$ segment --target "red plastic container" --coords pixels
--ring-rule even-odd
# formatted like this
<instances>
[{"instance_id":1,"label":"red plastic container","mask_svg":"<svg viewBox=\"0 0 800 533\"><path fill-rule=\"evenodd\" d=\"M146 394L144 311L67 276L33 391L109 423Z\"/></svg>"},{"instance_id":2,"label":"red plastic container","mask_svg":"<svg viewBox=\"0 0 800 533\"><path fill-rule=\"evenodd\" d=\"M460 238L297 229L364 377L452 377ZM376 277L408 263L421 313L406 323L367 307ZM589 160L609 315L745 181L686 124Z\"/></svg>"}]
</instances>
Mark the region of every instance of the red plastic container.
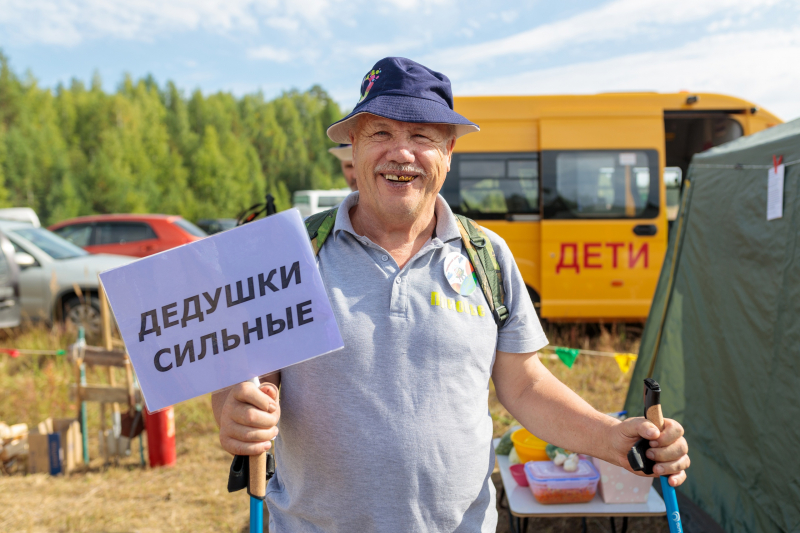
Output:
<instances>
[{"instance_id":1,"label":"red plastic container","mask_svg":"<svg viewBox=\"0 0 800 533\"><path fill-rule=\"evenodd\" d=\"M151 467L166 466L175 466L176 459L174 408L171 406L155 413L151 413L145 409L145 427L147 435L148 446L149 462Z\"/></svg>"},{"instance_id":2,"label":"red plastic container","mask_svg":"<svg viewBox=\"0 0 800 533\"><path fill-rule=\"evenodd\" d=\"M530 486L526 476L524 469L525 464L516 464L510 466L509 469L514 479L519 486L524 487Z\"/></svg>"}]
</instances>

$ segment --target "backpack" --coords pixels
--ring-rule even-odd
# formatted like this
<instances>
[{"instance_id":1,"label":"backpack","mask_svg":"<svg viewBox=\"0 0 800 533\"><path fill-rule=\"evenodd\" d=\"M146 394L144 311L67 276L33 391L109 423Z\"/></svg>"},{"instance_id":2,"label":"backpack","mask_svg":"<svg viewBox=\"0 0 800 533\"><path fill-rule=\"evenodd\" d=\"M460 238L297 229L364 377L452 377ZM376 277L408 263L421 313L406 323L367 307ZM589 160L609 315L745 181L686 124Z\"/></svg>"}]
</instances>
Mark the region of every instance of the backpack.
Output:
<instances>
[{"instance_id":1,"label":"backpack","mask_svg":"<svg viewBox=\"0 0 800 533\"><path fill-rule=\"evenodd\" d=\"M502 281L502 273L498 263L491 243L482 228L474 221L462 215L454 214L462 241L498 328L503 326L509 315L508 311L504 304L505 296ZM312 247L314 255L317 256L324 243L333 230L338 208L331 209L312 215L305 220L305 224Z\"/></svg>"}]
</instances>

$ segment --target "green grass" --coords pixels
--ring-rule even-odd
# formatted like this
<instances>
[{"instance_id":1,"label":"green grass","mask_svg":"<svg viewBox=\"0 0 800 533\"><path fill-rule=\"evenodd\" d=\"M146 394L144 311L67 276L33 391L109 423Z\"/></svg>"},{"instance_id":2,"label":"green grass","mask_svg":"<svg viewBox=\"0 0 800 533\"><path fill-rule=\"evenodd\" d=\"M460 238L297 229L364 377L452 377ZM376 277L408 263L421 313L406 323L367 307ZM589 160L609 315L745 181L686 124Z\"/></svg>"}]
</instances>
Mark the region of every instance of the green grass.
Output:
<instances>
[{"instance_id":1,"label":"green grass","mask_svg":"<svg viewBox=\"0 0 800 533\"><path fill-rule=\"evenodd\" d=\"M49 417L58 418L73 418L77 416L79 406L70 400L69 390L76 380L74 368L65 356L49 355L21 355L16 358L0 353L0 388L3 392L0 396L0 421L10 424L27 423L30 427ZM73 329L56 326L52 327L27 325L17 330L0 332L0 347L22 349L53 350L66 349L78 337ZM216 432L216 426L210 406L210 394L181 404L175 407L176 432L197 435ZM109 384L109 379L107 367L90 367L86 369L87 384ZM100 429L100 404L87 403L90 436ZM124 384L125 377L123 369L113 369L117 384ZM111 427L109 415L106 427Z\"/></svg>"}]
</instances>

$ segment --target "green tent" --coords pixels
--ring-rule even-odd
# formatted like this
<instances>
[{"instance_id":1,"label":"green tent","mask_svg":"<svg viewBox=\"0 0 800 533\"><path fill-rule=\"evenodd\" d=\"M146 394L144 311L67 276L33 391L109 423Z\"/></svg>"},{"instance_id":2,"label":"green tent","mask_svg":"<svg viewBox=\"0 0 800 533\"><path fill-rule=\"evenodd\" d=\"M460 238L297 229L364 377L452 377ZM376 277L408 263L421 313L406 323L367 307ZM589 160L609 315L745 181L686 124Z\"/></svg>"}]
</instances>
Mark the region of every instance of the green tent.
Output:
<instances>
[{"instance_id":1,"label":"green tent","mask_svg":"<svg viewBox=\"0 0 800 533\"><path fill-rule=\"evenodd\" d=\"M681 492L712 516L727 532L800 532L800 119L728 143L693 157L684 185L680 213L672 228L667 253L645 329L625 408L636 416L643 412L643 378L652 377L661 384L664 415L679 420L686 430L692 464ZM785 177L782 218L766 221L768 170L773 164L773 156L784 156Z\"/></svg>"}]
</instances>

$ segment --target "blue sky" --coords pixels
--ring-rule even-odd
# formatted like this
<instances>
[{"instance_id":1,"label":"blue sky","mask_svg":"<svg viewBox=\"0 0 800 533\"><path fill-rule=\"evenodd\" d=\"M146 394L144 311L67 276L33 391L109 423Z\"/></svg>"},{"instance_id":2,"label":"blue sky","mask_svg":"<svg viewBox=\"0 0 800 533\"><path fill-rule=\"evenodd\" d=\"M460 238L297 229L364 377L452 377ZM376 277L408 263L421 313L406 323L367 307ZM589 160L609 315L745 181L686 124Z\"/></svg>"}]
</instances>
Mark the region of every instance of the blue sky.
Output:
<instances>
[{"instance_id":1,"label":"blue sky","mask_svg":"<svg viewBox=\"0 0 800 533\"><path fill-rule=\"evenodd\" d=\"M456 94L543 94L638 90L718 92L744 97L788 120L800 117L800 1L791 0L611 0L603 2L556 2L537 0L503 3L445 0L0 0L0 46L18 73L30 70L43 86L54 86L75 77L88 81L97 70L107 89L114 89L126 71L136 77L152 73L160 84L170 78L187 92L199 88L206 93L225 89L238 95L259 90L271 97L291 88L305 89L318 82L345 108L351 108L357 100L360 79L378 59L390 55L408 56L450 76Z\"/></svg>"}]
</instances>

